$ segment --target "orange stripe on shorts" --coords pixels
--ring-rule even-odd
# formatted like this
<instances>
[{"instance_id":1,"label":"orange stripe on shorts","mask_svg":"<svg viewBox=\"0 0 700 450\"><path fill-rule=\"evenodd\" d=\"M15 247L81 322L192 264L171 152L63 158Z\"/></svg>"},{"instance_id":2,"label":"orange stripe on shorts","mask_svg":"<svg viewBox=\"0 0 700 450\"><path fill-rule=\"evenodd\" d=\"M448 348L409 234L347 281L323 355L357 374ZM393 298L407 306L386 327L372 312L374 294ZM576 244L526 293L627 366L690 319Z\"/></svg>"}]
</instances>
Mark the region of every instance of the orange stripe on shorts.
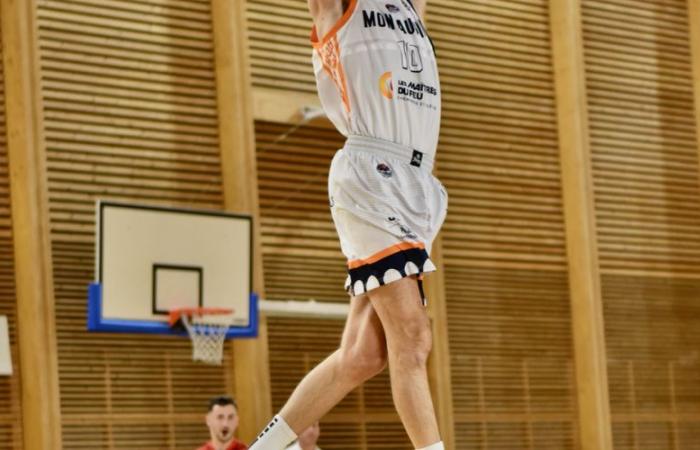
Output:
<instances>
[{"instance_id":1,"label":"orange stripe on shorts","mask_svg":"<svg viewBox=\"0 0 700 450\"><path fill-rule=\"evenodd\" d=\"M349 269L354 269L365 265L374 263L386 257L402 251L416 248L419 249L425 249L425 244L421 243L402 242L402 243L392 245L376 253L365 259L359 259L348 261L348 265Z\"/></svg>"}]
</instances>

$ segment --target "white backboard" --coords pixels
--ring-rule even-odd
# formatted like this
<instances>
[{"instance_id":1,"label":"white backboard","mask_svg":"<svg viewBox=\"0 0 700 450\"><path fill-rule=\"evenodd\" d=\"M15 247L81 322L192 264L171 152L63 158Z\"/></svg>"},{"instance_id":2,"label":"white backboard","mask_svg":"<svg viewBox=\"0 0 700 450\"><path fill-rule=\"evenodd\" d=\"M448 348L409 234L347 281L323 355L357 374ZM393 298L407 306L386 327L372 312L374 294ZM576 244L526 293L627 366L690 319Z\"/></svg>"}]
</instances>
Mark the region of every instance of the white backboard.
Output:
<instances>
[{"instance_id":1,"label":"white backboard","mask_svg":"<svg viewBox=\"0 0 700 450\"><path fill-rule=\"evenodd\" d=\"M192 210L106 202L99 202L97 206L96 277L99 293L91 293L88 328L95 331L155 332L167 323L169 310L175 307L192 307L225 308L234 310L233 327L245 328L254 325L251 316L252 252L252 221L250 217L213 211ZM100 296L99 305L93 297Z\"/></svg>"}]
</instances>

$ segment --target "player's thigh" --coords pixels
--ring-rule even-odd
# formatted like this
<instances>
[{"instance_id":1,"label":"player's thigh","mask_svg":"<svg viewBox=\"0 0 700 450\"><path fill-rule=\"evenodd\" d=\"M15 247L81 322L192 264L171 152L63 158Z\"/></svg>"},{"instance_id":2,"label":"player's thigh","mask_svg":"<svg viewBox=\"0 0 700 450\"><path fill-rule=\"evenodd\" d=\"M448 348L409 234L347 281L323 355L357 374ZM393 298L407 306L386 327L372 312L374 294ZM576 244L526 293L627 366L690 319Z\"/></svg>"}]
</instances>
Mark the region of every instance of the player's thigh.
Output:
<instances>
[{"instance_id":1,"label":"player's thigh","mask_svg":"<svg viewBox=\"0 0 700 450\"><path fill-rule=\"evenodd\" d=\"M363 354L372 357L384 358L386 353L386 340L382 324L368 297L365 294L351 299L350 310L346 323L341 342L341 349L355 356L360 356Z\"/></svg>"},{"instance_id":2,"label":"player's thigh","mask_svg":"<svg viewBox=\"0 0 700 450\"><path fill-rule=\"evenodd\" d=\"M400 280L393 282L371 291L369 295L373 308L381 322L386 338L390 345L395 344L409 346L430 346L431 336L430 323L426 308L423 304L417 281L414 277L406 277Z\"/></svg>"}]
</instances>

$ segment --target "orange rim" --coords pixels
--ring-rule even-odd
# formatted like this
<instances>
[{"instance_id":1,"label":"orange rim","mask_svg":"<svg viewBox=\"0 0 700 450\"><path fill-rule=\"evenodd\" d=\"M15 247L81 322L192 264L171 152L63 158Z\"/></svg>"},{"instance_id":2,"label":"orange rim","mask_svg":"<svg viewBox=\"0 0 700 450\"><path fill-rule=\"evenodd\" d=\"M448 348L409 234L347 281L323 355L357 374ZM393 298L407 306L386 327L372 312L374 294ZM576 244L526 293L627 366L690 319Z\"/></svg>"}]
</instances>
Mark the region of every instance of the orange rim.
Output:
<instances>
[{"instance_id":1,"label":"orange rim","mask_svg":"<svg viewBox=\"0 0 700 450\"><path fill-rule=\"evenodd\" d=\"M172 327L180 320L182 316L188 316L190 317L208 315L224 315L231 314L235 311L233 309L223 308L201 307L184 307L180 308L175 308L169 311L169 325Z\"/></svg>"}]
</instances>

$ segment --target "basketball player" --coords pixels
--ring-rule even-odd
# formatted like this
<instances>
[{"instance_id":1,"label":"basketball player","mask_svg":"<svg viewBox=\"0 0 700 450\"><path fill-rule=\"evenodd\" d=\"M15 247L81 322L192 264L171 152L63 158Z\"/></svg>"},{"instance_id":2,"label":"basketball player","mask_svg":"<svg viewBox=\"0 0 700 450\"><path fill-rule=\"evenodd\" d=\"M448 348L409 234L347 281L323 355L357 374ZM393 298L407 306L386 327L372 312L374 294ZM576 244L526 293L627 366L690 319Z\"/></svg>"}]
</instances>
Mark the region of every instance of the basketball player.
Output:
<instances>
[{"instance_id":1,"label":"basketball player","mask_svg":"<svg viewBox=\"0 0 700 450\"><path fill-rule=\"evenodd\" d=\"M281 450L301 432L328 412L353 389L382 371L388 362L394 403L415 449L443 450L429 388L426 365L432 342L431 330L421 286L423 274L436 270L429 258L431 245L446 216L447 194L431 172L438 140L441 106L440 89L434 48L421 20L428 0L307 0L314 23L312 34L313 60L320 100L328 117L347 139L345 146L334 156L329 173L329 193L332 216L350 269L346 287L352 297L350 311L339 349L311 371L298 386L287 403L252 445L251 450Z\"/></svg>"}]
</instances>

